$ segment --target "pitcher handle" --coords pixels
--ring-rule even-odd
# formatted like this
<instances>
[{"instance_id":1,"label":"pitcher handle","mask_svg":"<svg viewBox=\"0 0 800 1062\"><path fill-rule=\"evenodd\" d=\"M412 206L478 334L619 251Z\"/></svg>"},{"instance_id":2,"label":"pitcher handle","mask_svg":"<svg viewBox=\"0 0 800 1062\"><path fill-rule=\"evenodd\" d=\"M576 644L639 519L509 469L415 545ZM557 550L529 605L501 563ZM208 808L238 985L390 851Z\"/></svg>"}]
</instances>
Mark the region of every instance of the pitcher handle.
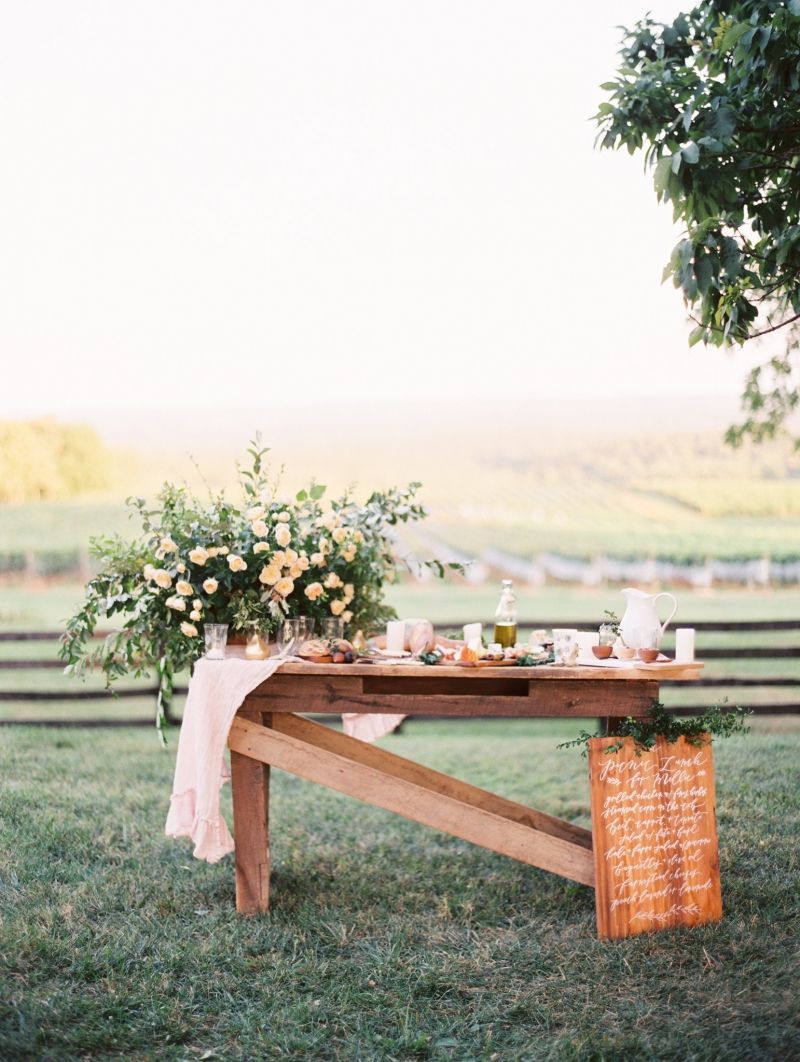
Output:
<instances>
[{"instance_id":1,"label":"pitcher handle","mask_svg":"<svg viewBox=\"0 0 800 1062\"><path fill-rule=\"evenodd\" d=\"M677 612L678 604L676 598L670 592L661 592L654 597L653 602L654 609L658 599L662 597L669 598L673 604L672 610L667 618L660 626L660 631L662 638L666 628Z\"/></svg>"}]
</instances>

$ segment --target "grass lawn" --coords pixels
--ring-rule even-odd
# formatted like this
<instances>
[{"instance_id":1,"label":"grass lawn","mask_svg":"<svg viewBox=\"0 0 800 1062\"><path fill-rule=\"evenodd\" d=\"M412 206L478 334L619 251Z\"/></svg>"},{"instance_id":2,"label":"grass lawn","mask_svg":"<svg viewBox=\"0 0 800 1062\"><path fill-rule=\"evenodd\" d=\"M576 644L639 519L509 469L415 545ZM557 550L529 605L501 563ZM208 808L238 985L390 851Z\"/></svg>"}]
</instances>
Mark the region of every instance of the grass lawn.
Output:
<instances>
[{"instance_id":1,"label":"grass lawn","mask_svg":"<svg viewBox=\"0 0 800 1062\"><path fill-rule=\"evenodd\" d=\"M602 944L595 939L592 891L275 772L273 786L274 907L269 916L245 920L234 915L232 861L210 866L192 860L187 844L167 841L162 834L176 742L164 754L151 732L4 730L0 746L0 1057L6 1059L483 1059L704 1060L788 1059L800 1056L797 998L798 866L800 725L795 720L761 720L751 735L716 744L718 810L725 919L720 924ZM584 824L589 820L586 764L578 752L554 749L577 729L574 721L428 723L386 740L388 748Z\"/></svg>"}]
</instances>

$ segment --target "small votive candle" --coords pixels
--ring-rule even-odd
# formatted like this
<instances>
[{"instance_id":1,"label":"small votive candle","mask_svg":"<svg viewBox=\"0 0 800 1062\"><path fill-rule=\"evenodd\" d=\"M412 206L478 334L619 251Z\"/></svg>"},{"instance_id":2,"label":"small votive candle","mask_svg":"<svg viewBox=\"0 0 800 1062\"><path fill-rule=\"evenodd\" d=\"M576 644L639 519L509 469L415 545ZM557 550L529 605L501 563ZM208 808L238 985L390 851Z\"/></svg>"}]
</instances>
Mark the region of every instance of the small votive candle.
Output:
<instances>
[{"instance_id":1,"label":"small votive candle","mask_svg":"<svg viewBox=\"0 0 800 1062\"><path fill-rule=\"evenodd\" d=\"M404 620L394 620L387 623L386 634L386 651L392 653L402 653L405 648L405 633L406 625Z\"/></svg>"},{"instance_id":2,"label":"small votive candle","mask_svg":"<svg viewBox=\"0 0 800 1062\"><path fill-rule=\"evenodd\" d=\"M246 659L259 660L263 660L270 654L267 646L257 632L253 632L248 635L245 651L245 655Z\"/></svg>"},{"instance_id":3,"label":"small votive candle","mask_svg":"<svg viewBox=\"0 0 800 1062\"><path fill-rule=\"evenodd\" d=\"M678 628L675 632L675 663L689 663L694 661L695 657L695 629L687 628Z\"/></svg>"}]
</instances>

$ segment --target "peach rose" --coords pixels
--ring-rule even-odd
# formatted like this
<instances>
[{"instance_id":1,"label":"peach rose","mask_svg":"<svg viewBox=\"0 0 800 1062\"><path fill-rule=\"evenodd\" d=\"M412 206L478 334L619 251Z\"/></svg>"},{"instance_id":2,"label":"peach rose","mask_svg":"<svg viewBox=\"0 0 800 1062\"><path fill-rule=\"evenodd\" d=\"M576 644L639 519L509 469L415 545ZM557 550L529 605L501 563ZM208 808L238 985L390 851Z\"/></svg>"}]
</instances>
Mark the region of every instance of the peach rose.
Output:
<instances>
[{"instance_id":1,"label":"peach rose","mask_svg":"<svg viewBox=\"0 0 800 1062\"><path fill-rule=\"evenodd\" d=\"M320 597L324 592L324 588L320 582L314 582L305 588L305 595L312 601L314 601Z\"/></svg>"},{"instance_id":2,"label":"peach rose","mask_svg":"<svg viewBox=\"0 0 800 1062\"><path fill-rule=\"evenodd\" d=\"M272 563L263 568L259 575L259 580L263 585L274 586L281 578L281 571L279 567Z\"/></svg>"},{"instance_id":3,"label":"peach rose","mask_svg":"<svg viewBox=\"0 0 800 1062\"><path fill-rule=\"evenodd\" d=\"M188 557L191 563L203 567L211 555L210 552L203 547L198 546L195 547L189 552Z\"/></svg>"},{"instance_id":4,"label":"peach rose","mask_svg":"<svg viewBox=\"0 0 800 1062\"><path fill-rule=\"evenodd\" d=\"M259 554L265 552L269 552L271 548L270 544L266 542L259 542L254 545L253 550L254 554Z\"/></svg>"},{"instance_id":5,"label":"peach rose","mask_svg":"<svg viewBox=\"0 0 800 1062\"><path fill-rule=\"evenodd\" d=\"M247 569L247 563L242 557L234 553L230 553L227 558L230 570L233 572L243 571Z\"/></svg>"},{"instance_id":6,"label":"peach rose","mask_svg":"<svg viewBox=\"0 0 800 1062\"><path fill-rule=\"evenodd\" d=\"M344 601L340 600L333 600L330 604L330 609L331 613L335 616L340 616L345 610L345 605Z\"/></svg>"},{"instance_id":7,"label":"peach rose","mask_svg":"<svg viewBox=\"0 0 800 1062\"><path fill-rule=\"evenodd\" d=\"M176 585L176 592L182 596L192 596L194 592L192 585L188 582L184 580L179 580Z\"/></svg>"},{"instance_id":8,"label":"peach rose","mask_svg":"<svg viewBox=\"0 0 800 1062\"><path fill-rule=\"evenodd\" d=\"M198 630L193 624L183 621L180 625L181 632L188 637L196 637L198 634Z\"/></svg>"},{"instance_id":9,"label":"peach rose","mask_svg":"<svg viewBox=\"0 0 800 1062\"><path fill-rule=\"evenodd\" d=\"M252 533L258 537L265 537L268 533L268 528L263 519L257 519L252 522L251 527Z\"/></svg>"},{"instance_id":10,"label":"peach rose","mask_svg":"<svg viewBox=\"0 0 800 1062\"><path fill-rule=\"evenodd\" d=\"M339 575L334 572L330 572L324 581L325 588L330 589L335 589L342 586L343 582Z\"/></svg>"},{"instance_id":11,"label":"peach rose","mask_svg":"<svg viewBox=\"0 0 800 1062\"><path fill-rule=\"evenodd\" d=\"M282 547L288 546L291 540L291 531L285 523L279 523L275 529L275 539L278 545Z\"/></svg>"},{"instance_id":12,"label":"peach rose","mask_svg":"<svg viewBox=\"0 0 800 1062\"><path fill-rule=\"evenodd\" d=\"M165 603L168 608L178 611L185 612L186 610L186 603L181 597L173 596L168 598Z\"/></svg>"},{"instance_id":13,"label":"peach rose","mask_svg":"<svg viewBox=\"0 0 800 1062\"><path fill-rule=\"evenodd\" d=\"M172 576L164 569L156 569L153 575L153 579L160 588L166 589L172 587Z\"/></svg>"},{"instance_id":14,"label":"peach rose","mask_svg":"<svg viewBox=\"0 0 800 1062\"><path fill-rule=\"evenodd\" d=\"M274 587L275 591L283 597L287 597L293 592L295 584L292 579L284 577L278 580Z\"/></svg>"},{"instance_id":15,"label":"peach rose","mask_svg":"<svg viewBox=\"0 0 800 1062\"><path fill-rule=\"evenodd\" d=\"M217 590L218 586L218 581L210 576L204 581L202 585L204 590L208 595L213 594Z\"/></svg>"}]
</instances>

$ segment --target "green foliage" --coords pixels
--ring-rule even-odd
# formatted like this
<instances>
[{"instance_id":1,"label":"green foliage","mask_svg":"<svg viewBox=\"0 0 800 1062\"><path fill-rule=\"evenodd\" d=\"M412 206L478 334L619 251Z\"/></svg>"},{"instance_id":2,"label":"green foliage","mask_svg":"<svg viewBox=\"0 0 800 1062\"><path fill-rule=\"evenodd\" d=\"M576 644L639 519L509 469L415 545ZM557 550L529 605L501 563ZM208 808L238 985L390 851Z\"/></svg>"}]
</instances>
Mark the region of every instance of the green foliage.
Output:
<instances>
[{"instance_id":1,"label":"green foliage","mask_svg":"<svg viewBox=\"0 0 800 1062\"><path fill-rule=\"evenodd\" d=\"M278 494L279 477L271 478L266 449L256 439L249 450L251 464L239 469L243 504L232 503L222 493L200 500L186 488L165 483L152 508L141 498L128 499L143 531L132 543L117 536L92 539L92 550L100 571L87 585L83 604L67 623L60 650L69 674L83 675L90 669L100 669L110 684L123 675L141 676L156 670L159 681L157 725L163 730L164 714L171 698L174 674L191 666L203 651L202 624L227 624L235 630L274 631L286 617L302 615L318 618L341 616L351 631L379 629L395 612L384 602L384 591L402 562L396 555L393 530L399 523L422 520L427 512L415 499L419 484L373 493L362 506L346 494L323 507L324 486L313 484L292 501ZM103 618L120 623L98 648L93 647L92 636Z\"/></svg>"},{"instance_id":2,"label":"green foliage","mask_svg":"<svg viewBox=\"0 0 800 1062\"><path fill-rule=\"evenodd\" d=\"M0 422L0 504L68 499L89 491L103 489L111 484L112 472L111 456L94 430L86 425L62 425L51 419L31 421Z\"/></svg>"},{"instance_id":3,"label":"green foliage","mask_svg":"<svg viewBox=\"0 0 800 1062\"><path fill-rule=\"evenodd\" d=\"M706 707L702 713L694 717L680 717L671 713L659 701L654 700L645 718L627 717L620 722L611 743L604 751L609 754L618 751L626 737L633 738L639 752L653 747L657 737L663 737L671 744L683 736L691 745L702 746L714 737L723 738L748 731L746 720L752 711L738 707L728 708L722 704ZM582 747L585 757L590 739L604 735L590 733L583 729L577 738L560 744L558 748Z\"/></svg>"},{"instance_id":4,"label":"green foliage","mask_svg":"<svg viewBox=\"0 0 800 1062\"><path fill-rule=\"evenodd\" d=\"M688 342L717 345L738 344L786 327L789 337L785 354L749 373L743 397L748 419L728 432L728 442L774 437L798 405L800 382L797 341L800 310L800 4L779 5L771 0L706 0L668 25L646 18L625 33L618 78L601 86L610 94L597 113L600 147L644 151L645 164L653 168L656 197L672 204L675 219L686 224L685 237L676 245L664 273L680 290L696 324Z\"/></svg>"}]
</instances>

